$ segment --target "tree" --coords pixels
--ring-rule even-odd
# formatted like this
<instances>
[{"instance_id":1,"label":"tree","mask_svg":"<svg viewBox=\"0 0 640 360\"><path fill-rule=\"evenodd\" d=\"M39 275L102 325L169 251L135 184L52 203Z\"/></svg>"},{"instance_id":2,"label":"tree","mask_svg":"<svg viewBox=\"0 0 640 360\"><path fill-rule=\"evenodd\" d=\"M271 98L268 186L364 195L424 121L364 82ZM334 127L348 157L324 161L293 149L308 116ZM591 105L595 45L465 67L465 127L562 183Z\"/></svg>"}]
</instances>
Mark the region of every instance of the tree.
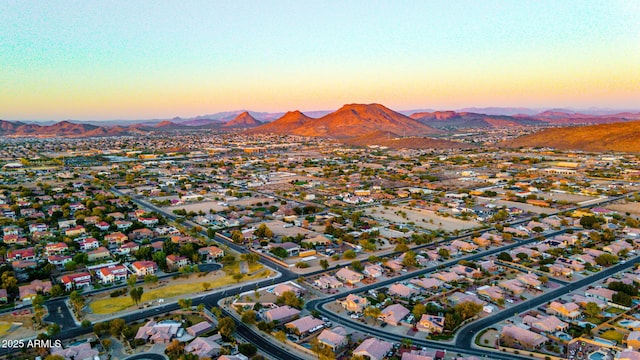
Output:
<instances>
[{"instance_id":1,"label":"tree","mask_svg":"<svg viewBox=\"0 0 640 360\"><path fill-rule=\"evenodd\" d=\"M629 307L632 305L632 297L629 295L621 291L614 293L612 297L612 301L617 304L624 306Z\"/></svg>"},{"instance_id":2,"label":"tree","mask_svg":"<svg viewBox=\"0 0 640 360\"><path fill-rule=\"evenodd\" d=\"M240 243L244 242L244 236L241 231L237 230L233 230L231 234L231 237L234 243Z\"/></svg>"},{"instance_id":3,"label":"tree","mask_svg":"<svg viewBox=\"0 0 640 360\"><path fill-rule=\"evenodd\" d=\"M580 220L580 225L584 227L582 228L589 229L593 229L596 223L598 222L596 217L594 216L583 216Z\"/></svg>"},{"instance_id":4,"label":"tree","mask_svg":"<svg viewBox=\"0 0 640 360\"><path fill-rule=\"evenodd\" d=\"M274 333L274 337L278 340L284 343L287 339L286 334L284 331L280 330Z\"/></svg>"},{"instance_id":5,"label":"tree","mask_svg":"<svg viewBox=\"0 0 640 360\"><path fill-rule=\"evenodd\" d=\"M253 233L254 235L260 238L272 238L274 234L272 230L268 228L266 224L262 223Z\"/></svg>"},{"instance_id":6,"label":"tree","mask_svg":"<svg viewBox=\"0 0 640 360\"><path fill-rule=\"evenodd\" d=\"M102 342L103 347L107 352L111 347L112 343L111 339L104 339Z\"/></svg>"},{"instance_id":7,"label":"tree","mask_svg":"<svg viewBox=\"0 0 640 360\"><path fill-rule=\"evenodd\" d=\"M397 244L394 250L396 252L405 252L409 250L409 248L407 244L403 242L401 242Z\"/></svg>"},{"instance_id":8,"label":"tree","mask_svg":"<svg viewBox=\"0 0 640 360\"><path fill-rule=\"evenodd\" d=\"M412 312L415 318L419 320L422 316L423 314L427 313L427 310L425 305L421 303L417 303L414 307Z\"/></svg>"},{"instance_id":9,"label":"tree","mask_svg":"<svg viewBox=\"0 0 640 360\"><path fill-rule=\"evenodd\" d=\"M148 274L144 276L144 282L147 284L154 284L158 282L158 276L153 274Z\"/></svg>"},{"instance_id":10,"label":"tree","mask_svg":"<svg viewBox=\"0 0 640 360\"><path fill-rule=\"evenodd\" d=\"M245 311L244 311L241 317L242 322L246 324L250 324L252 325L256 323L256 315L255 311L251 310L247 310Z\"/></svg>"},{"instance_id":11,"label":"tree","mask_svg":"<svg viewBox=\"0 0 640 360\"><path fill-rule=\"evenodd\" d=\"M235 322L231 317L224 317L220 319L219 318L218 326L218 330L222 336L223 336L228 339L229 339L234 332L236 327Z\"/></svg>"},{"instance_id":12,"label":"tree","mask_svg":"<svg viewBox=\"0 0 640 360\"><path fill-rule=\"evenodd\" d=\"M585 311L584 309L585 314L586 314L591 317L596 317L600 315L601 311L597 304L593 302L588 302L585 306Z\"/></svg>"},{"instance_id":13,"label":"tree","mask_svg":"<svg viewBox=\"0 0 640 360\"><path fill-rule=\"evenodd\" d=\"M244 276L244 274L240 273L236 273L235 274L234 273L232 277L238 284L239 282Z\"/></svg>"},{"instance_id":14,"label":"tree","mask_svg":"<svg viewBox=\"0 0 640 360\"><path fill-rule=\"evenodd\" d=\"M543 284L545 284L549 282L549 278L548 277L543 275L544 276L541 276L537 279Z\"/></svg>"},{"instance_id":15,"label":"tree","mask_svg":"<svg viewBox=\"0 0 640 360\"><path fill-rule=\"evenodd\" d=\"M69 298L74 310L75 314L79 316L80 312L84 306L85 305L85 301L84 297L80 295L77 291L72 291Z\"/></svg>"},{"instance_id":16,"label":"tree","mask_svg":"<svg viewBox=\"0 0 640 360\"><path fill-rule=\"evenodd\" d=\"M204 291L208 291L211 287L211 283L209 282L203 282L202 285L202 287Z\"/></svg>"},{"instance_id":17,"label":"tree","mask_svg":"<svg viewBox=\"0 0 640 360\"><path fill-rule=\"evenodd\" d=\"M179 305L181 309L186 310L190 309L192 305L192 299L188 298L183 298L178 300L178 305Z\"/></svg>"},{"instance_id":18,"label":"tree","mask_svg":"<svg viewBox=\"0 0 640 360\"><path fill-rule=\"evenodd\" d=\"M361 272L364 270L364 266L362 264L359 260L355 260L351 262L351 267L354 271Z\"/></svg>"},{"instance_id":19,"label":"tree","mask_svg":"<svg viewBox=\"0 0 640 360\"><path fill-rule=\"evenodd\" d=\"M130 296L136 306L138 305L142 297L144 291L142 287L137 287L139 288L132 288L129 293Z\"/></svg>"},{"instance_id":20,"label":"tree","mask_svg":"<svg viewBox=\"0 0 640 360\"><path fill-rule=\"evenodd\" d=\"M614 255L606 253L600 255L595 258L596 263L601 266L609 266L617 263L618 261L618 257Z\"/></svg>"},{"instance_id":21,"label":"tree","mask_svg":"<svg viewBox=\"0 0 640 360\"><path fill-rule=\"evenodd\" d=\"M512 262L513 260L510 254L506 252L500 252L502 253L498 254L497 259L503 261L508 262Z\"/></svg>"},{"instance_id":22,"label":"tree","mask_svg":"<svg viewBox=\"0 0 640 360\"><path fill-rule=\"evenodd\" d=\"M52 323L54 324L50 324L47 329L47 334L50 336L54 336L60 333L61 329L60 325L56 323Z\"/></svg>"},{"instance_id":23,"label":"tree","mask_svg":"<svg viewBox=\"0 0 640 360\"><path fill-rule=\"evenodd\" d=\"M128 286L133 287L131 288L135 287L137 280L137 279L136 275L131 274L127 279L127 282Z\"/></svg>"},{"instance_id":24,"label":"tree","mask_svg":"<svg viewBox=\"0 0 640 360\"><path fill-rule=\"evenodd\" d=\"M343 253L343 258L346 259L354 259L356 256L356 252L353 250L348 250Z\"/></svg>"},{"instance_id":25,"label":"tree","mask_svg":"<svg viewBox=\"0 0 640 360\"><path fill-rule=\"evenodd\" d=\"M243 343L239 345L238 346L238 351L242 354L250 358L257 354L257 350L256 346L250 343Z\"/></svg>"},{"instance_id":26,"label":"tree","mask_svg":"<svg viewBox=\"0 0 640 360\"><path fill-rule=\"evenodd\" d=\"M439 256L440 256L445 259L448 259L450 257L450 253L448 249L444 248L440 248L438 251Z\"/></svg>"},{"instance_id":27,"label":"tree","mask_svg":"<svg viewBox=\"0 0 640 360\"><path fill-rule=\"evenodd\" d=\"M245 253L240 255L240 258L245 261L249 264L256 264L259 260L259 255L255 253Z\"/></svg>"},{"instance_id":28,"label":"tree","mask_svg":"<svg viewBox=\"0 0 640 360\"><path fill-rule=\"evenodd\" d=\"M117 318L112 320L109 322L109 331L113 337L119 337L121 334L126 324L124 319L121 318Z\"/></svg>"},{"instance_id":29,"label":"tree","mask_svg":"<svg viewBox=\"0 0 640 360\"><path fill-rule=\"evenodd\" d=\"M295 308L300 309L301 309L304 304L304 300L300 298L292 291L285 291L283 294L276 299L276 304L281 305L288 305Z\"/></svg>"},{"instance_id":30,"label":"tree","mask_svg":"<svg viewBox=\"0 0 640 360\"><path fill-rule=\"evenodd\" d=\"M376 320L380 315L381 313L381 309L377 307L373 306L367 306L363 311L364 316L371 318L372 320Z\"/></svg>"},{"instance_id":31,"label":"tree","mask_svg":"<svg viewBox=\"0 0 640 360\"><path fill-rule=\"evenodd\" d=\"M270 250L271 253L280 258L284 258L288 257L289 254L288 254L287 250L281 247L275 247Z\"/></svg>"},{"instance_id":32,"label":"tree","mask_svg":"<svg viewBox=\"0 0 640 360\"><path fill-rule=\"evenodd\" d=\"M321 259L319 262L319 263L323 270L326 270L329 266L329 262L325 259Z\"/></svg>"},{"instance_id":33,"label":"tree","mask_svg":"<svg viewBox=\"0 0 640 360\"><path fill-rule=\"evenodd\" d=\"M461 320L463 321L477 315L482 310L483 306L475 303L471 301L467 301L454 306L454 313L460 316Z\"/></svg>"},{"instance_id":34,"label":"tree","mask_svg":"<svg viewBox=\"0 0 640 360\"><path fill-rule=\"evenodd\" d=\"M58 297L63 295L64 294L64 290L60 284L57 284L52 286L50 293L52 297Z\"/></svg>"},{"instance_id":35,"label":"tree","mask_svg":"<svg viewBox=\"0 0 640 360\"><path fill-rule=\"evenodd\" d=\"M415 252L411 251L408 251L404 253L402 264L407 267L414 267L417 265L417 261Z\"/></svg>"}]
</instances>

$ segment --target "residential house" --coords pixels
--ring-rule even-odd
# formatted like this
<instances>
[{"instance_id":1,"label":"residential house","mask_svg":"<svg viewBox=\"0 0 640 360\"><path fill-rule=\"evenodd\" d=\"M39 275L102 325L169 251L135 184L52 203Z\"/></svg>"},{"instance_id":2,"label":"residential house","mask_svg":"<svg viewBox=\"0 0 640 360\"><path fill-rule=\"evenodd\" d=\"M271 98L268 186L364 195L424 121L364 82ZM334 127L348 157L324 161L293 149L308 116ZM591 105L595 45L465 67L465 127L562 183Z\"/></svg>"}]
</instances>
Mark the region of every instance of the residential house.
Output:
<instances>
[{"instance_id":1,"label":"residential house","mask_svg":"<svg viewBox=\"0 0 640 360\"><path fill-rule=\"evenodd\" d=\"M424 277L426 278L416 278L412 279L409 281L410 283L418 286L426 290L437 289L441 287L442 287L443 283L441 280L428 277Z\"/></svg>"},{"instance_id":2,"label":"residential house","mask_svg":"<svg viewBox=\"0 0 640 360\"><path fill-rule=\"evenodd\" d=\"M556 301L552 301L547 308L547 313L557 315L565 319L575 319L581 316L580 306L573 302L563 303Z\"/></svg>"},{"instance_id":3,"label":"residential house","mask_svg":"<svg viewBox=\"0 0 640 360\"><path fill-rule=\"evenodd\" d=\"M180 329L180 325L173 322L169 323L158 323L152 320L143 326L138 329L135 339L139 339L156 344L166 344L170 343L173 339L177 337Z\"/></svg>"},{"instance_id":4,"label":"residential house","mask_svg":"<svg viewBox=\"0 0 640 360\"><path fill-rule=\"evenodd\" d=\"M19 297L21 301L31 301L37 294L41 294L45 295L50 293L52 286L51 281L32 280L30 284L19 286Z\"/></svg>"},{"instance_id":5,"label":"residential house","mask_svg":"<svg viewBox=\"0 0 640 360\"><path fill-rule=\"evenodd\" d=\"M389 289L388 293L390 296L394 296L402 298L409 298L417 294L418 292L417 290L401 283L395 283L390 286Z\"/></svg>"},{"instance_id":6,"label":"residential house","mask_svg":"<svg viewBox=\"0 0 640 360\"><path fill-rule=\"evenodd\" d=\"M451 243L451 247L452 246L463 252L471 252L477 250L478 246L474 244L467 242L459 240L455 240Z\"/></svg>"},{"instance_id":7,"label":"residential house","mask_svg":"<svg viewBox=\"0 0 640 360\"><path fill-rule=\"evenodd\" d=\"M207 246L209 247L204 247L199 249L198 251L201 256L207 261L214 261L220 259L225 256L224 255L224 250L223 250L216 246Z\"/></svg>"},{"instance_id":8,"label":"residential house","mask_svg":"<svg viewBox=\"0 0 640 360\"><path fill-rule=\"evenodd\" d=\"M100 280L104 284L108 284L120 281L126 280L129 275L129 272L125 265L117 264L119 265L112 265L103 267L96 271L96 275Z\"/></svg>"},{"instance_id":9,"label":"residential house","mask_svg":"<svg viewBox=\"0 0 640 360\"><path fill-rule=\"evenodd\" d=\"M92 237L88 237L90 238L86 238L82 239L79 243L80 247L81 250L86 251L96 249L100 246L100 242L96 239Z\"/></svg>"},{"instance_id":10,"label":"residential house","mask_svg":"<svg viewBox=\"0 0 640 360\"><path fill-rule=\"evenodd\" d=\"M197 337L214 329L210 322L204 321L198 323L187 328L186 331L188 334L194 337Z\"/></svg>"},{"instance_id":11,"label":"residential house","mask_svg":"<svg viewBox=\"0 0 640 360\"><path fill-rule=\"evenodd\" d=\"M168 269L172 271L175 271L189 264L189 260L187 257L179 255L171 254L166 257L166 261Z\"/></svg>"},{"instance_id":12,"label":"residential house","mask_svg":"<svg viewBox=\"0 0 640 360\"><path fill-rule=\"evenodd\" d=\"M637 351L640 350L640 331L631 331L628 335L626 339L626 341L627 347Z\"/></svg>"},{"instance_id":13,"label":"residential house","mask_svg":"<svg viewBox=\"0 0 640 360\"><path fill-rule=\"evenodd\" d=\"M63 275L60 279L60 281L65 288L66 291L70 291L73 289L79 289L83 287L91 285L91 274L87 272L82 272L80 273L71 274L67 275Z\"/></svg>"},{"instance_id":14,"label":"residential house","mask_svg":"<svg viewBox=\"0 0 640 360\"><path fill-rule=\"evenodd\" d=\"M219 343L221 336L218 334L207 337L198 337L185 346L184 351L187 353L195 355L199 358L213 358L219 355L221 351L222 347Z\"/></svg>"},{"instance_id":15,"label":"residential house","mask_svg":"<svg viewBox=\"0 0 640 360\"><path fill-rule=\"evenodd\" d=\"M477 289L478 295L484 296L491 300L492 301L496 301L496 302L500 301L504 299L504 294L502 290L498 287L496 286L490 286L486 285Z\"/></svg>"},{"instance_id":16,"label":"residential house","mask_svg":"<svg viewBox=\"0 0 640 360\"><path fill-rule=\"evenodd\" d=\"M45 254L48 255L57 254L61 254L67 251L68 247L66 243L62 242L57 242L59 243L51 243L46 245L45 248Z\"/></svg>"},{"instance_id":17,"label":"residential house","mask_svg":"<svg viewBox=\"0 0 640 360\"><path fill-rule=\"evenodd\" d=\"M354 284L360 282L364 277L364 275L354 271L346 267L344 267L337 271L335 275L337 279L338 279L349 284Z\"/></svg>"},{"instance_id":18,"label":"residential house","mask_svg":"<svg viewBox=\"0 0 640 360\"><path fill-rule=\"evenodd\" d=\"M324 289L333 288L331 289L343 287L343 283L339 281L336 277L328 275L323 275L316 279L313 284L317 287L321 289Z\"/></svg>"},{"instance_id":19,"label":"residential house","mask_svg":"<svg viewBox=\"0 0 640 360\"><path fill-rule=\"evenodd\" d=\"M107 248L103 247L98 247L97 249L90 251L87 253L89 262L92 262L100 260L107 259L111 257L111 254Z\"/></svg>"},{"instance_id":20,"label":"residential house","mask_svg":"<svg viewBox=\"0 0 640 360\"><path fill-rule=\"evenodd\" d=\"M0 289L0 303L7 303L8 301L8 295L6 289Z\"/></svg>"},{"instance_id":21,"label":"residential house","mask_svg":"<svg viewBox=\"0 0 640 360\"><path fill-rule=\"evenodd\" d=\"M60 347L52 347L50 351L52 356L59 356L66 360L80 360L93 359L100 358L98 349L93 349L90 342L83 342L75 345L70 345L66 348Z\"/></svg>"},{"instance_id":22,"label":"residential house","mask_svg":"<svg viewBox=\"0 0 640 360\"><path fill-rule=\"evenodd\" d=\"M158 268L157 264L153 261L137 261L133 263L132 263L131 267L133 271L137 276L141 277L150 274L155 274L155 273L158 269Z\"/></svg>"},{"instance_id":23,"label":"residential house","mask_svg":"<svg viewBox=\"0 0 640 360\"><path fill-rule=\"evenodd\" d=\"M393 348L393 344L386 341L373 338L368 338L363 341L353 352L353 356L361 356L369 360L383 360L386 356L389 351Z\"/></svg>"},{"instance_id":24,"label":"residential house","mask_svg":"<svg viewBox=\"0 0 640 360\"><path fill-rule=\"evenodd\" d=\"M519 295L523 293L525 289L525 288L521 282L516 279L511 279L509 280L504 280L498 283L498 286L514 295Z\"/></svg>"},{"instance_id":25,"label":"residential house","mask_svg":"<svg viewBox=\"0 0 640 360\"><path fill-rule=\"evenodd\" d=\"M300 296L304 293L304 289L298 286L296 286L291 283L284 283L278 285L274 287L273 292L276 296L281 296L286 292L293 292L296 296Z\"/></svg>"},{"instance_id":26,"label":"residential house","mask_svg":"<svg viewBox=\"0 0 640 360\"><path fill-rule=\"evenodd\" d=\"M262 316L267 322L273 322L284 323L289 321L295 318L300 315L300 311L287 305L281 306L276 308L265 311Z\"/></svg>"},{"instance_id":27,"label":"residential house","mask_svg":"<svg viewBox=\"0 0 640 360\"><path fill-rule=\"evenodd\" d=\"M550 339L542 335L523 328L515 325L507 325L502 328L500 336L501 339L501 343L509 346L514 344L518 344L528 349L535 349L540 347L544 344Z\"/></svg>"},{"instance_id":28,"label":"residential house","mask_svg":"<svg viewBox=\"0 0 640 360\"><path fill-rule=\"evenodd\" d=\"M86 234L86 229L82 226L75 226L65 230L65 235L69 237L77 237Z\"/></svg>"},{"instance_id":29,"label":"residential house","mask_svg":"<svg viewBox=\"0 0 640 360\"><path fill-rule=\"evenodd\" d=\"M558 331L565 331L569 328L569 324L552 315L548 316L539 315L535 317L528 315L522 319L524 324L530 326L531 328L540 332L550 333L554 333Z\"/></svg>"},{"instance_id":30,"label":"residential house","mask_svg":"<svg viewBox=\"0 0 640 360\"><path fill-rule=\"evenodd\" d=\"M36 260L35 249L33 248L27 248L25 249L18 249L7 252L6 259L9 263L10 262L21 260L33 261Z\"/></svg>"},{"instance_id":31,"label":"residential house","mask_svg":"<svg viewBox=\"0 0 640 360\"><path fill-rule=\"evenodd\" d=\"M342 327L338 327L331 329L325 329L319 334L317 338L319 342L325 346L329 347L334 353L338 351L342 348L347 345L348 342L346 330Z\"/></svg>"},{"instance_id":32,"label":"residential house","mask_svg":"<svg viewBox=\"0 0 640 360\"><path fill-rule=\"evenodd\" d=\"M427 314L423 314L421 318L418 322L416 326L418 330L431 333L442 333L444 329L445 319L444 317L431 315Z\"/></svg>"},{"instance_id":33,"label":"residential house","mask_svg":"<svg viewBox=\"0 0 640 360\"><path fill-rule=\"evenodd\" d=\"M401 320L402 320L411 312L400 304L392 304L383 309L381 313L380 318L385 322L391 325L398 326Z\"/></svg>"},{"instance_id":34,"label":"residential house","mask_svg":"<svg viewBox=\"0 0 640 360\"><path fill-rule=\"evenodd\" d=\"M120 232L114 232L116 233L111 233L104 236L104 238L108 243L109 246L117 245L118 246L122 244L127 241L128 241L128 237L124 234Z\"/></svg>"},{"instance_id":35,"label":"residential house","mask_svg":"<svg viewBox=\"0 0 640 360\"><path fill-rule=\"evenodd\" d=\"M323 328L325 323L322 320L314 318L313 316L306 316L301 318L285 324L285 328L299 336L304 336Z\"/></svg>"},{"instance_id":36,"label":"residential house","mask_svg":"<svg viewBox=\"0 0 640 360\"><path fill-rule=\"evenodd\" d=\"M374 264L369 264L364 267L364 269L363 273L367 276L371 278L377 278L381 277L384 273L383 269L380 265Z\"/></svg>"},{"instance_id":37,"label":"residential house","mask_svg":"<svg viewBox=\"0 0 640 360\"><path fill-rule=\"evenodd\" d=\"M354 294L350 294L343 300L337 300L338 303L342 305L344 309L348 311L358 313L362 313L367 306L369 306L369 302L367 298L363 297Z\"/></svg>"},{"instance_id":38,"label":"residential house","mask_svg":"<svg viewBox=\"0 0 640 360\"><path fill-rule=\"evenodd\" d=\"M461 265L457 265L452 268L451 267L451 271L468 279L478 279L482 277L482 273L480 270L476 269L466 266Z\"/></svg>"},{"instance_id":39,"label":"residential house","mask_svg":"<svg viewBox=\"0 0 640 360\"><path fill-rule=\"evenodd\" d=\"M599 287L595 287L597 288L592 288L587 290L584 294L588 297L592 297L604 301L611 302L612 298L616 291L605 288Z\"/></svg>"}]
</instances>

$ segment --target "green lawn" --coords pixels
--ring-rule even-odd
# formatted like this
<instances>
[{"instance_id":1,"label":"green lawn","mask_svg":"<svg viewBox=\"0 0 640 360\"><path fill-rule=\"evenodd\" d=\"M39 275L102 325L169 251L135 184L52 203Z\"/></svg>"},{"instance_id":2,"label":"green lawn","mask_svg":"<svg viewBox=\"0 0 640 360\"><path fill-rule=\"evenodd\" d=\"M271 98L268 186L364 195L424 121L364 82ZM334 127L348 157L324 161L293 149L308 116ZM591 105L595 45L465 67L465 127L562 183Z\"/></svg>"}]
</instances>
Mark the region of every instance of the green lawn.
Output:
<instances>
[{"instance_id":1,"label":"green lawn","mask_svg":"<svg viewBox=\"0 0 640 360\"><path fill-rule=\"evenodd\" d=\"M622 344L622 341L624 337L624 334L615 330L607 330L607 331L600 335L600 337L604 339L616 341L618 345L619 344Z\"/></svg>"},{"instance_id":2,"label":"green lawn","mask_svg":"<svg viewBox=\"0 0 640 360\"><path fill-rule=\"evenodd\" d=\"M11 324L6 322L0 322L0 336L4 336L10 329L11 328Z\"/></svg>"},{"instance_id":3,"label":"green lawn","mask_svg":"<svg viewBox=\"0 0 640 360\"><path fill-rule=\"evenodd\" d=\"M165 299L199 292L204 290L203 283L209 283L209 289L213 289L232 284L238 283L232 276L226 276L213 281L206 281L191 283L170 285L144 292L140 303L161 299ZM134 306L133 300L128 295L115 298L104 298L91 302L89 306L94 314L110 314L124 310L130 307ZM268 277L272 272L268 270L264 270L251 276L246 276L241 279L243 282Z\"/></svg>"}]
</instances>

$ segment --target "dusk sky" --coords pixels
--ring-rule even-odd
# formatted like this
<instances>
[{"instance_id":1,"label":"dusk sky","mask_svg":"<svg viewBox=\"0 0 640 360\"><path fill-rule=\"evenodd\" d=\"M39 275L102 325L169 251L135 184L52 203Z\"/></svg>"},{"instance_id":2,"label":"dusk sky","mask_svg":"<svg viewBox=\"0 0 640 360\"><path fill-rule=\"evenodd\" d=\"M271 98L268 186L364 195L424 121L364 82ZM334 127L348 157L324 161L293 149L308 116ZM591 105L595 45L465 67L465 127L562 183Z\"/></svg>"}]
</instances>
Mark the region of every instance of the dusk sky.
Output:
<instances>
[{"instance_id":1,"label":"dusk sky","mask_svg":"<svg viewBox=\"0 0 640 360\"><path fill-rule=\"evenodd\" d=\"M346 103L381 103L395 110L427 108L446 110L474 106L573 107L640 108L640 1L450 1L46 1L0 1L0 118L9 120L116 119L138 119L184 117L238 109L259 111L334 110Z\"/></svg>"}]
</instances>

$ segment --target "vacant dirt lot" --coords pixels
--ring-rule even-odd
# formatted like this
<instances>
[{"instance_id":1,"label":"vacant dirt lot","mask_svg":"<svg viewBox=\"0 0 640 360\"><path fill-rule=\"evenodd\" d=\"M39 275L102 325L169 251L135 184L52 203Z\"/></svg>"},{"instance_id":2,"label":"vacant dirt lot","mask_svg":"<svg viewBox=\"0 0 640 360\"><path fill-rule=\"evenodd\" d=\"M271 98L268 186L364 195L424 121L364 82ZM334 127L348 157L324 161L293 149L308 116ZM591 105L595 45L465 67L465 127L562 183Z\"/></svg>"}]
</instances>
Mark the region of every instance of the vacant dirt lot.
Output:
<instances>
[{"instance_id":1,"label":"vacant dirt lot","mask_svg":"<svg viewBox=\"0 0 640 360\"><path fill-rule=\"evenodd\" d=\"M412 209L408 207L400 207L392 206L385 208L383 205L365 209L366 214L376 219L385 220L397 224L412 222L417 226L433 230L440 230L450 231L471 229L482 225L473 221L465 221L450 217L439 216L432 211L419 209ZM402 213L406 214L406 217L402 217Z\"/></svg>"}]
</instances>

